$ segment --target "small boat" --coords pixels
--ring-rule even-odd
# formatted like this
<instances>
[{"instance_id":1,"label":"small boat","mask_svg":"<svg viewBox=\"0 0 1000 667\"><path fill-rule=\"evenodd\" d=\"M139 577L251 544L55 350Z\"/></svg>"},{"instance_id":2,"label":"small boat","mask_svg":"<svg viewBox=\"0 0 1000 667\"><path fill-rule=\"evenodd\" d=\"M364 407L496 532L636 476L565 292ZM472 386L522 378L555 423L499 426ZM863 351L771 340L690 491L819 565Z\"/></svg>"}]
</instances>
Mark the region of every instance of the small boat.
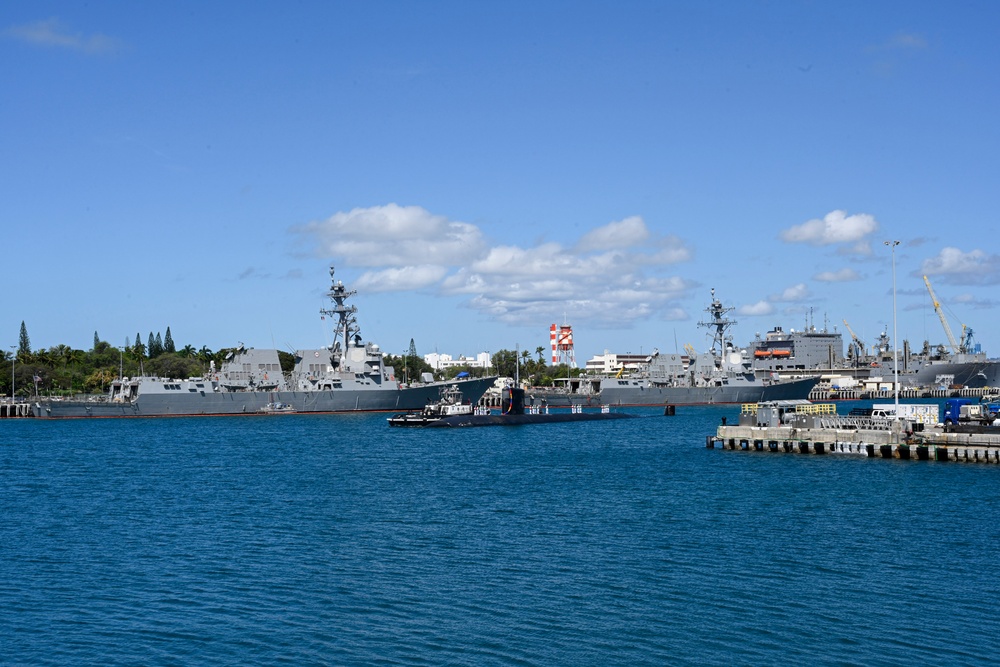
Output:
<instances>
[{"instance_id":1,"label":"small boat","mask_svg":"<svg viewBox=\"0 0 1000 667\"><path fill-rule=\"evenodd\" d=\"M272 401L260 409L259 412L263 414L282 414L295 413L296 411L293 405L278 401Z\"/></svg>"},{"instance_id":2,"label":"small boat","mask_svg":"<svg viewBox=\"0 0 1000 667\"><path fill-rule=\"evenodd\" d=\"M419 412L412 411L395 415L387 419L390 426L426 426L447 417L470 415L474 414L474 408L470 401L464 400L461 390L455 384L442 389L438 400L430 402Z\"/></svg>"}]
</instances>

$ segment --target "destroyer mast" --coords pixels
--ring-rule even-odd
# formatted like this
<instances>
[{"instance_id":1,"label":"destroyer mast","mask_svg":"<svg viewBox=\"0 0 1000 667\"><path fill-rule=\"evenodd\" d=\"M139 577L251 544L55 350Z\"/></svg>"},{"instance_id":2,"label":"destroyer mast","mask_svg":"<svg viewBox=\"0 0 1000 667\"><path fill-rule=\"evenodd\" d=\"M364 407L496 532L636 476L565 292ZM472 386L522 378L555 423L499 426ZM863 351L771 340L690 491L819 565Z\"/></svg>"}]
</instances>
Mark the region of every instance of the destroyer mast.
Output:
<instances>
[{"instance_id":1,"label":"destroyer mast","mask_svg":"<svg viewBox=\"0 0 1000 667\"><path fill-rule=\"evenodd\" d=\"M733 347L732 342L732 337L725 334L737 321L726 318L726 314L734 310L733 307L724 307L720 301L715 297L715 289L711 288L712 302L705 310L710 316L710 320L706 322L698 322L699 326L704 326L711 331L712 339L711 352L716 368L722 370L724 353Z\"/></svg>"},{"instance_id":2,"label":"destroyer mast","mask_svg":"<svg viewBox=\"0 0 1000 667\"><path fill-rule=\"evenodd\" d=\"M352 337L356 345L360 345L361 339L360 331L355 315L358 307L345 305L345 301L356 293L356 290L347 290L342 281L334 280L335 268L331 265L329 271L331 279L331 286L327 296L335 303L332 308L319 310L322 315L336 317L337 321L334 331L334 341L331 347L331 362L333 367L340 368L342 358L351 344Z\"/></svg>"}]
</instances>

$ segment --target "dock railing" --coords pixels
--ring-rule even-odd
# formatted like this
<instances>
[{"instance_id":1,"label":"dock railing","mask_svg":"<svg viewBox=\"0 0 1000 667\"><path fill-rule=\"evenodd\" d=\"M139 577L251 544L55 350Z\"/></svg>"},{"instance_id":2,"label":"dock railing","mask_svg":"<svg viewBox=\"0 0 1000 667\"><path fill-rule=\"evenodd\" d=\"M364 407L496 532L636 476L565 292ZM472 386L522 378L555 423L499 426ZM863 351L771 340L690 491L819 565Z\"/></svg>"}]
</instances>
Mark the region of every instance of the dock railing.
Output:
<instances>
[{"instance_id":1,"label":"dock railing","mask_svg":"<svg viewBox=\"0 0 1000 667\"><path fill-rule=\"evenodd\" d=\"M818 418L815 423L817 428L823 428L841 430L863 430L890 431L894 420L890 418L863 416L843 416L833 415Z\"/></svg>"}]
</instances>

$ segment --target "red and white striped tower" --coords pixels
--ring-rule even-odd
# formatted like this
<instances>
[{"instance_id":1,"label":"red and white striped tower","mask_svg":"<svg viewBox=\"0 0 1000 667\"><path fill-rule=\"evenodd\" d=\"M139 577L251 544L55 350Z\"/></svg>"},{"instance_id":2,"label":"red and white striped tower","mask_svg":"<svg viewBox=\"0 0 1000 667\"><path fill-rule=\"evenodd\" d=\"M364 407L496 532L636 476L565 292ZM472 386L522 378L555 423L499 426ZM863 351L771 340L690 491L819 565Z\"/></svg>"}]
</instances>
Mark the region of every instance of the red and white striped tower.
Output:
<instances>
[{"instance_id":1,"label":"red and white striped tower","mask_svg":"<svg viewBox=\"0 0 1000 667\"><path fill-rule=\"evenodd\" d=\"M550 328L550 342L552 354L552 365L554 366L560 363L566 363L575 367L575 356L573 340L572 327L568 325L557 326L556 324L552 324Z\"/></svg>"}]
</instances>

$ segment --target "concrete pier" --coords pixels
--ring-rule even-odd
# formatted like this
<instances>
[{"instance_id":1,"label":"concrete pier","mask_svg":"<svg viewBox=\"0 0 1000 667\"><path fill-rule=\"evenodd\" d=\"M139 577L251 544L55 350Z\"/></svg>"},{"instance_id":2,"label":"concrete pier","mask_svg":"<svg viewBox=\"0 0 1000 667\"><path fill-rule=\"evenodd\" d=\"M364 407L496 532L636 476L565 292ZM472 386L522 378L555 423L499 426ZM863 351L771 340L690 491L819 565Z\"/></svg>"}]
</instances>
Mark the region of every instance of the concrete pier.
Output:
<instances>
[{"instance_id":1,"label":"concrete pier","mask_svg":"<svg viewBox=\"0 0 1000 667\"><path fill-rule=\"evenodd\" d=\"M1000 429L983 429L983 432L965 433L948 432L941 426L924 426L923 430L912 431L901 421L887 429L853 429L801 428L789 426L765 427L745 426L719 426L716 434L706 437L706 447L751 452L788 453L894 459L903 460L1000 464Z\"/></svg>"},{"instance_id":2,"label":"concrete pier","mask_svg":"<svg viewBox=\"0 0 1000 667\"><path fill-rule=\"evenodd\" d=\"M0 418L19 418L31 417L33 416L30 403L14 403L7 402L3 403L0 403Z\"/></svg>"}]
</instances>

